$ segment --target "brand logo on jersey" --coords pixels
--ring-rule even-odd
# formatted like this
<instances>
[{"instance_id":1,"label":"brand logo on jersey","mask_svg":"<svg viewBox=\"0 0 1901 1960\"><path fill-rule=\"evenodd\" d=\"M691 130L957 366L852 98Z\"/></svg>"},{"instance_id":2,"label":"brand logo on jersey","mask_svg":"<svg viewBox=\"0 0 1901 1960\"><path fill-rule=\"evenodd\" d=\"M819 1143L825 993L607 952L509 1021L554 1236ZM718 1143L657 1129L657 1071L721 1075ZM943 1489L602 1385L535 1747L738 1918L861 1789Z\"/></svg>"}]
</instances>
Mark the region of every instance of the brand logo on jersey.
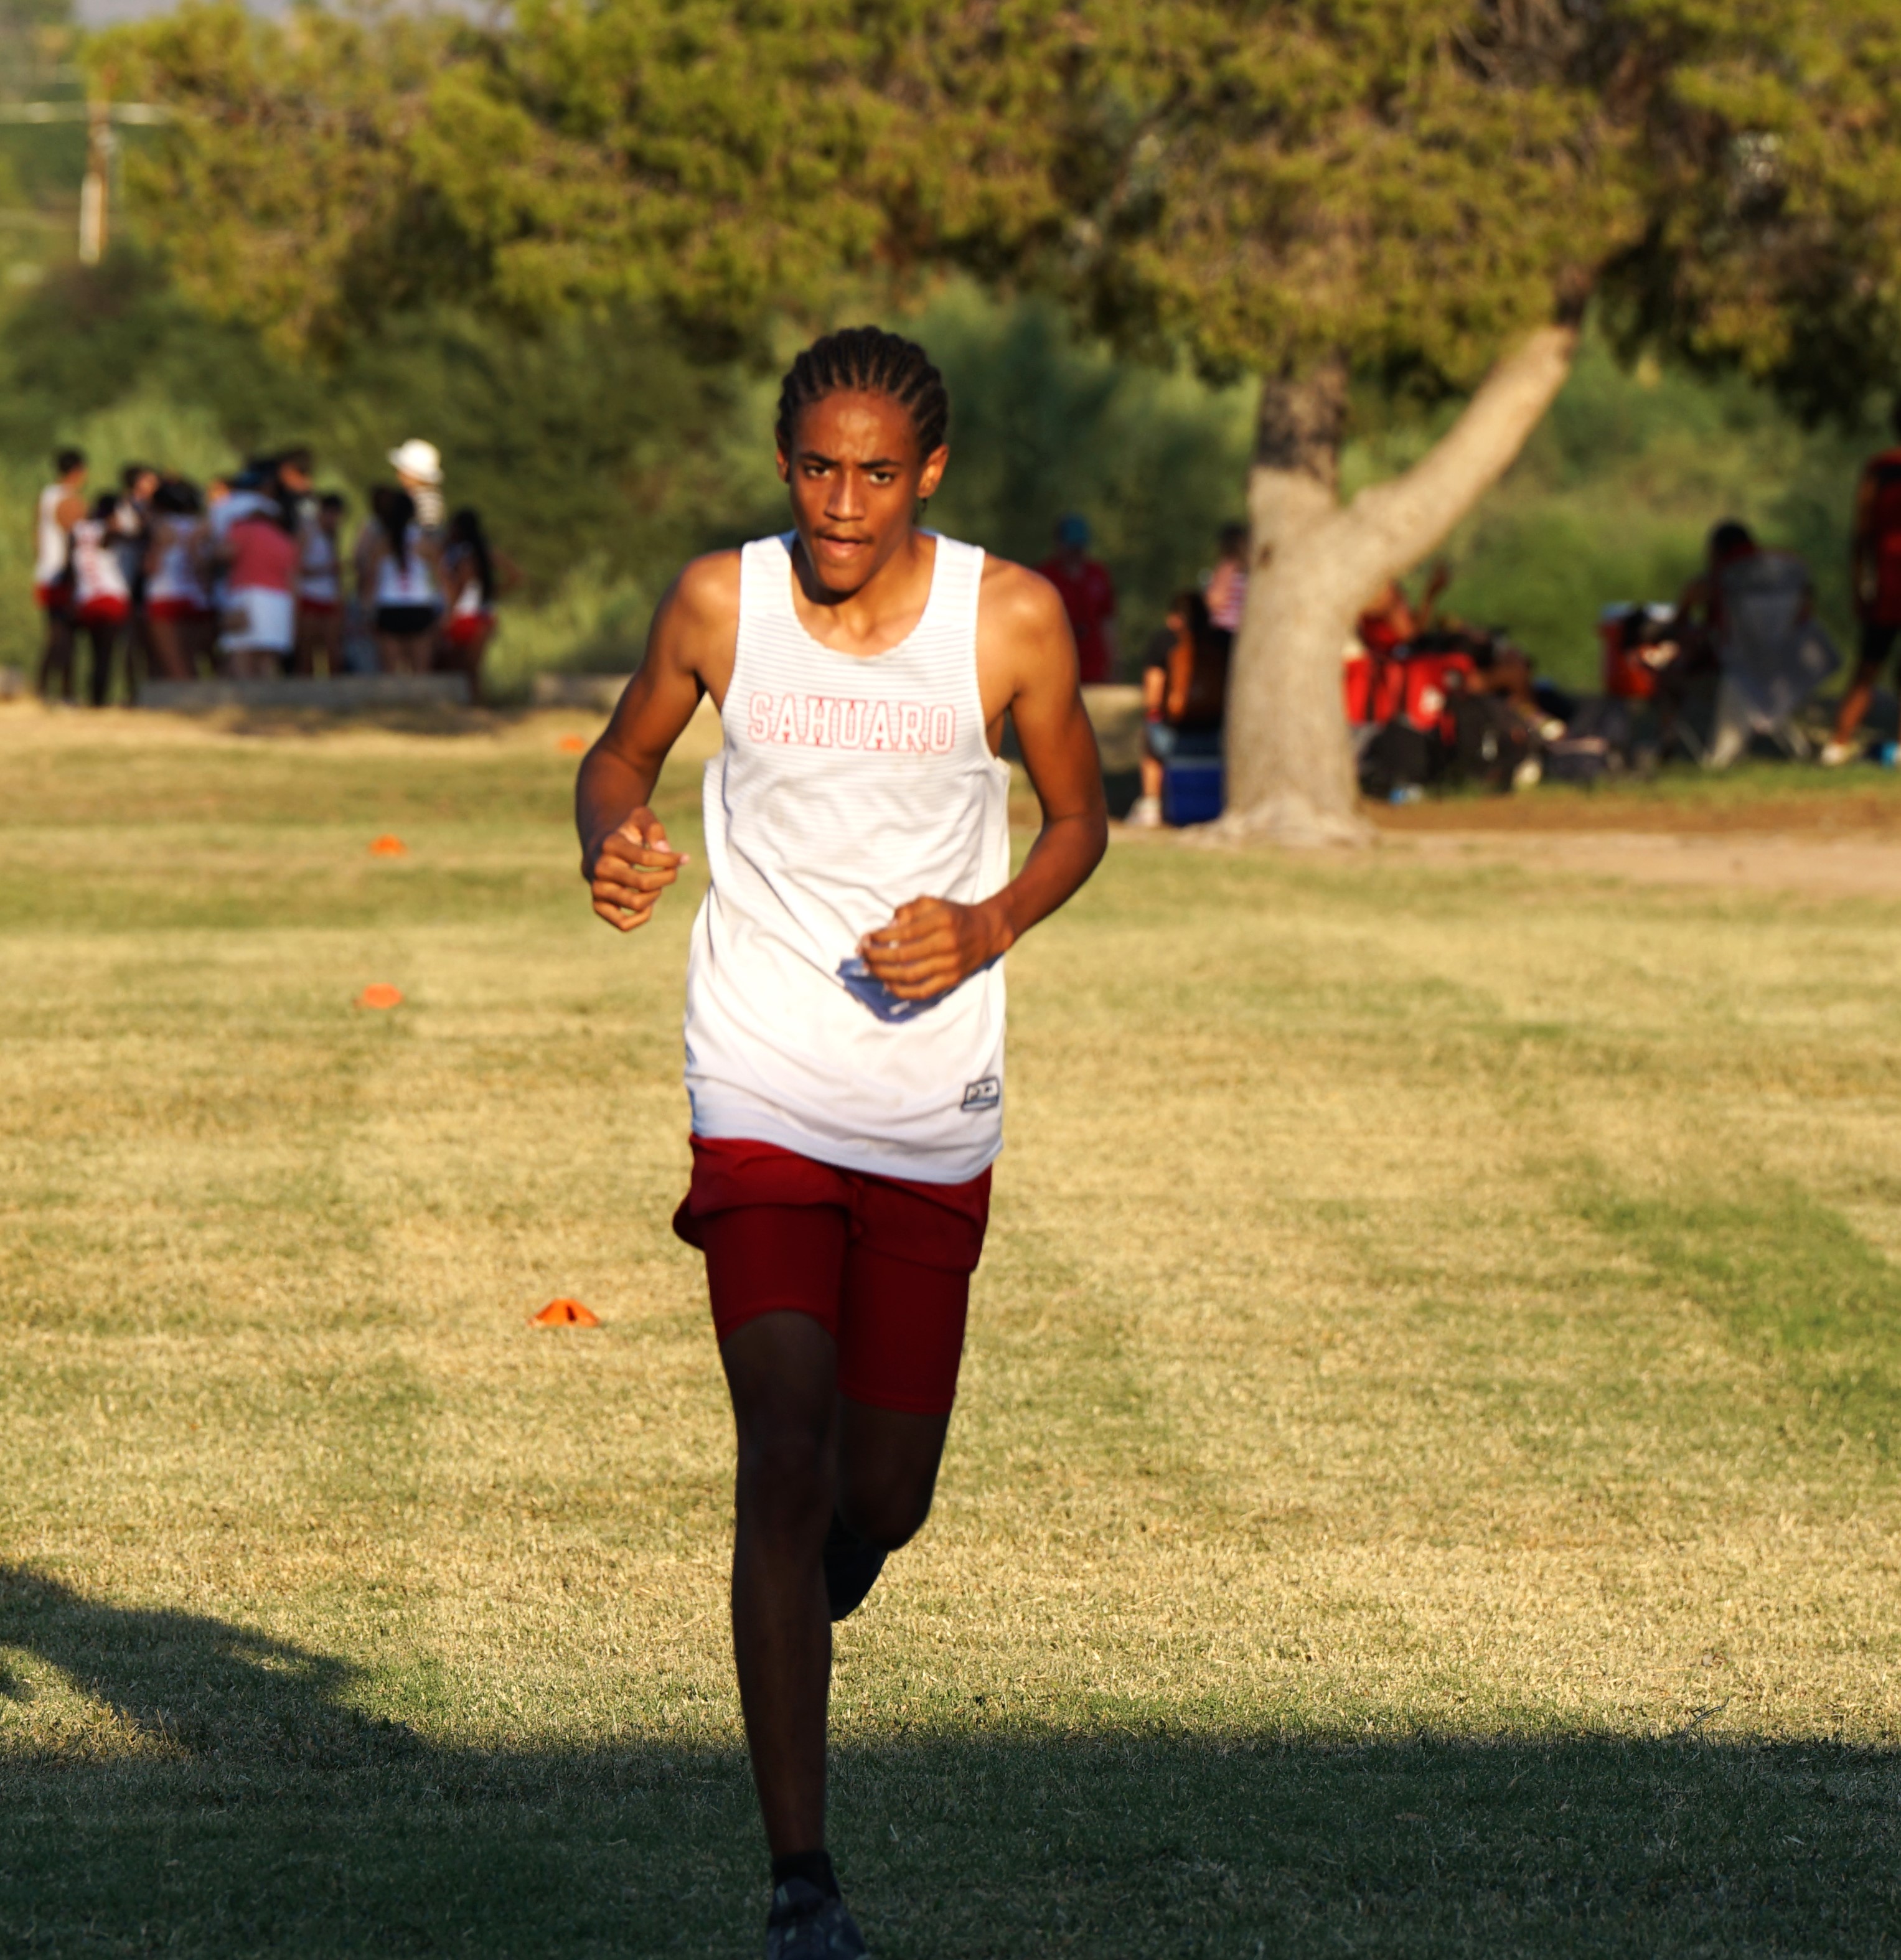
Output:
<instances>
[{"instance_id":1,"label":"brand logo on jersey","mask_svg":"<svg viewBox=\"0 0 1901 1960\"><path fill-rule=\"evenodd\" d=\"M748 703L747 736L756 743L863 751L941 755L951 752L957 737L957 710L951 705L863 700L859 698L754 692Z\"/></svg>"},{"instance_id":2,"label":"brand logo on jersey","mask_svg":"<svg viewBox=\"0 0 1901 1960\"><path fill-rule=\"evenodd\" d=\"M966 1112L988 1110L996 1108L1001 1102L1001 1087L999 1077L989 1077L967 1084L963 1094L961 1107Z\"/></svg>"}]
</instances>

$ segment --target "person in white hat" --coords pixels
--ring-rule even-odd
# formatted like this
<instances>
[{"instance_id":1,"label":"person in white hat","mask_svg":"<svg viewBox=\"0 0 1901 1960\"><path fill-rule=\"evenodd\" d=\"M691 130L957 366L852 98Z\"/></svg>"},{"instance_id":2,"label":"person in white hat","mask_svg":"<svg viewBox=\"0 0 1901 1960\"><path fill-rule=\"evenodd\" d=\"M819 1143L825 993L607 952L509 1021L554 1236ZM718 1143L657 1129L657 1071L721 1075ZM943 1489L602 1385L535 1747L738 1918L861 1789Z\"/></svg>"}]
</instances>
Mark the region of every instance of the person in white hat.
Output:
<instances>
[{"instance_id":1,"label":"person in white hat","mask_svg":"<svg viewBox=\"0 0 1901 1960\"><path fill-rule=\"evenodd\" d=\"M388 453L388 461L396 473L400 487L409 495L416 507L417 522L426 536L439 536L444 523L445 507L441 488L443 476L441 454L435 444L412 438Z\"/></svg>"}]
</instances>

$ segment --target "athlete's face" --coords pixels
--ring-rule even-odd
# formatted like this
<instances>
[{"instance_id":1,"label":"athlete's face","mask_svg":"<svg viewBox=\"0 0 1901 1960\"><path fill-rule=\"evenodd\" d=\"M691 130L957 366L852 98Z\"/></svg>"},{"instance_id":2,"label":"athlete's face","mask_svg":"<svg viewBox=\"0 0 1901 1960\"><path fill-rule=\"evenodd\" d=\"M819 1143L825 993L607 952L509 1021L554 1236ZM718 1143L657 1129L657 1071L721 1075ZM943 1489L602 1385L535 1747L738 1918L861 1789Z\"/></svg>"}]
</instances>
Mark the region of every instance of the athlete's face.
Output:
<instances>
[{"instance_id":1,"label":"athlete's face","mask_svg":"<svg viewBox=\"0 0 1901 1960\"><path fill-rule=\"evenodd\" d=\"M882 394L842 391L829 395L806 409L798 419L791 453L779 453L779 473L789 486L794 522L812 565L827 590L845 594L859 590L903 545L910 533L916 501L932 494L941 478L949 452L943 446L922 457L909 415L902 406Z\"/></svg>"}]
</instances>

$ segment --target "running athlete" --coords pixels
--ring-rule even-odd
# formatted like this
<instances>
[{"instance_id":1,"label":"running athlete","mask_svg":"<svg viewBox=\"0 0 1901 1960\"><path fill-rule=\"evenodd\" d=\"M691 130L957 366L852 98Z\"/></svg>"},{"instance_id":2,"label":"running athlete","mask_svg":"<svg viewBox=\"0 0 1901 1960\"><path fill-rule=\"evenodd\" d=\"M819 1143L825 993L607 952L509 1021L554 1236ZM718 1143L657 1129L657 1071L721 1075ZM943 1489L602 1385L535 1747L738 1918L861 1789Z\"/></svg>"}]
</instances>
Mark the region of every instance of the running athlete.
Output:
<instances>
[{"instance_id":1,"label":"running athlete","mask_svg":"<svg viewBox=\"0 0 1901 1960\"><path fill-rule=\"evenodd\" d=\"M1858 667L1842 700L1833 733L1820 756L1824 765L1836 766L1856 759L1860 752L1855 740L1883 667L1901 636L1901 404L1897 404L1893 422L1898 444L1871 458L1864 468L1857 490L1852 546L1852 575L1861 640Z\"/></svg>"},{"instance_id":2,"label":"running athlete","mask_svg":"<svg viewBox=\"0 0 1901 1960\"><path fill-rule=\"evenodd\" d=\"M940 376L915 344L868 326L826 336L799 356L784 381L775 431L780 474L791 489L792 530L688 565L658 608L642 665L579 775L576 815L595 912L623 932L644 924L683 864L648 803L664 760L705 693L721 711L724 746L706 770L703 803L711 885L693 929L685 1035L694 1168L674 1230L702 1251L738 1437L732 1609L740 1699L773 1869L768 1960L863 1954L825 1848L825 1758L832 1621L850 1612L928 1513L954 1394L971 1273L980 1254L1003 1106L1004 953L1085 882L1105 848L1107 822L1096 746L1079 694L1075 650L1059 597L1039 575L917 527L916 512L944 476L948 405ZM1012 720L1043 818L1023 868L1011 879L1001 734Z\"/></svg>"}]
</instances>

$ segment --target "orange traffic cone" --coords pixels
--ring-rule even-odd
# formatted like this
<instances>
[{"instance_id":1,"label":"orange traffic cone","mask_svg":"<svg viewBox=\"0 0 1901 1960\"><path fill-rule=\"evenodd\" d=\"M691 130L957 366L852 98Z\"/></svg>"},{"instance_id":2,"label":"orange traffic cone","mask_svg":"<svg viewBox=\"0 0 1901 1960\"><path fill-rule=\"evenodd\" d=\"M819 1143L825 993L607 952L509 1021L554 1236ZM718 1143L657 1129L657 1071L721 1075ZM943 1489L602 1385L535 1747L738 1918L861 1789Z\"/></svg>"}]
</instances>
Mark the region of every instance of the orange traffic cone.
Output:
<instances>
[{"instance_id":1,"label":"orange traffic cone","mask_svg":"<svg viewBox=\"0 0 1901 1960\"><path fill-rule=\"evenodd\" d=\"M556 1298L531 1319L531 1325L548 1327L569 1326L596 1327L601 1324L597 1316L584 1304L570 1298Z\"/></svg>"},{"instance_id":2,"label":"orange traffic cone","mask_svg":"<svg viewBox=\"0 0 1901 1960\"><path fill-rule=\"evenodd\" d=\"M584 737L575 734L567 734L559 738L557 745L559 752L567 754L579 754L585 752L589 745Z\"/></svg>"},{"instance_id":3,"label":"orange traffic cone","mask_svg":"<svg viewBox=\"0 0 1901 1960\"><path fill-rule=\"evenodd\" d=\"M382 857L394 857L405 854L407 848L401 839L392 835L383 834L373 839L369 847L371 854Z\"/></svg>"},{"instance_id":4,"label":"orange traffic cone","mask_svg":"<svg viewBox=\"0 0 1901 1960\"><path fill-rule=\"evenodd\" d=\"M397 988L386 983L374 983L367 987L355 999L354 1004L360 1008L376 1009L392 1008L402 1003L404 996Z\"/></svg>"}]
</instances>

